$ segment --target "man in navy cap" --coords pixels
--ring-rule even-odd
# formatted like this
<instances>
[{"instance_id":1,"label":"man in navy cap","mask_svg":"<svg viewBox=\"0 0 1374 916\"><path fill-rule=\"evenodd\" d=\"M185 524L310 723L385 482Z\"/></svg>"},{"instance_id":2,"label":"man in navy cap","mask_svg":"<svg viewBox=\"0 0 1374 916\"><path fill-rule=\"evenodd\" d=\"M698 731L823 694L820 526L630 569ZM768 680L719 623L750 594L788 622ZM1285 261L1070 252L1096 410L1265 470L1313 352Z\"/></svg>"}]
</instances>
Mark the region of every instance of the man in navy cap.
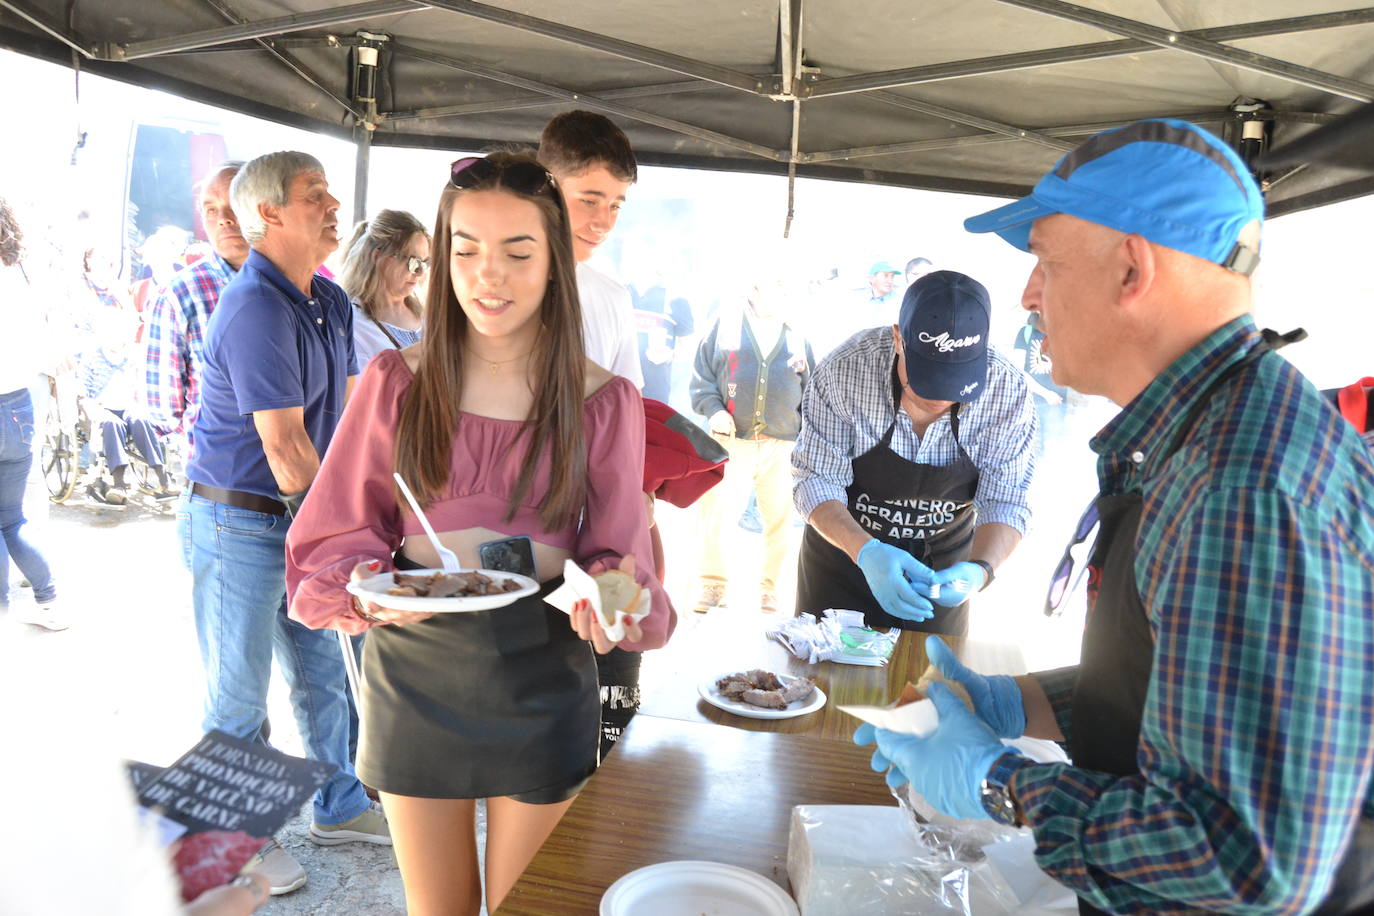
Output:
<instances>
[{"instance_id":1,"label":"man in navy cap","mask_svg":"<svg viewBox=\"0 0 1374 916\"><path fill-rule=\"evenodd\" d=\"M966 222L972 232L992 231L1038 258L1022 300L1044 330L1055 382L1115 400L1123 411L1094 437L1101 491L1076 531L1076 543L1098 532L1088 558L1089 603L1080 666L1016 678L980 676L959 664L943 646L927 646L933 661L968 689L976 711L971 713L940 684L931 689L941 724L923 739L864 726L854 740L878 745L873 764L945 812L1030 826L1040 867L1078 893L1081 913L1369 913L1374 901L1374 463L1357 435L1290 364L1271 350L1300 336L1259 331L1249 314L1264 202L1244 163L1221 139L1184 121L1149 120L1097 135L1065 156L1026 198ZM1000 739L1024 734L1066 742L1073 764L1038 764L1008 749ZM1061 602L1074 560L1067 551L1051 586L1048 607Z\"/></svg>"},{"instance_id":2,"label":"man in navy cap","mask_svg":"<svg viewBox=\"0 0 1374 916\"><path fill-rule=\"evenodd\" d=\"M990 301L983 285L953 270L927 274L906 290L898 322L858 333L821 362L803 396L801 428L793 455L795 505L808 522L798 563L797 611L818 614L828 607L861 610L869 625L964 635L968 627L967 597L991 583L995 569L1016 547L1029 522L1028 492L1032 474L1037 421L1023 373L988 344Z\"/></svg>"}]
</instances>

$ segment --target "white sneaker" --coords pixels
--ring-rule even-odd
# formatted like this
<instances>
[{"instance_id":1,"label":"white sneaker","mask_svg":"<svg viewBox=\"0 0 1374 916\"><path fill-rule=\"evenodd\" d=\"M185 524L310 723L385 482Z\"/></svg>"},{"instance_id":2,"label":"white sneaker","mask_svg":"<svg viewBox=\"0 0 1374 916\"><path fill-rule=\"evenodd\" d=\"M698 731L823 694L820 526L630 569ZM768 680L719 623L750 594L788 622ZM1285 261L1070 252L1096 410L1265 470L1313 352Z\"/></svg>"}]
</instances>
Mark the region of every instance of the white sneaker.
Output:
<instances>
[{"instance_id":1,"label":"white sneaker","mask_svg":"<svg viewBox=\"0 0 1374 916\"><path fill-rule=\"evenodd\" d=\"M16 617L17 621L41 627L51 631L59 631L67 629L70 625L65 615L58 611L53 603L39 604L31 610L17 612Z\"/></svg>"},{"instance_id":2,"label":"white sneaker","mask_svg":"<svg viewBox=\"0 0 1374 916\"><path fill-rule=\"evenodd\" d=\"M261 875L269 883L271 895L281 895L297 890L306 883L306 872L296 859L273 839L242 868L245 873Z\"/></svg>"}]
</instances>

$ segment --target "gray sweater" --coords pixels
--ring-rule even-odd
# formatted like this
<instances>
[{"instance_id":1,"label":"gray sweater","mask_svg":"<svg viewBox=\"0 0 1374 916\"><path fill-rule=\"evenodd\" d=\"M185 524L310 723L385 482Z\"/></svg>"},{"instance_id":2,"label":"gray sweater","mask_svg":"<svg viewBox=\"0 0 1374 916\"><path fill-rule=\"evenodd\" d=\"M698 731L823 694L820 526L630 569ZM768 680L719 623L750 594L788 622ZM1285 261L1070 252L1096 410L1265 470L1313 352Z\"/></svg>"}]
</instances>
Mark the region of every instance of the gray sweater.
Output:
<instances>
[{"instance_id":1,"label":"gray sweater","mask_svg":"<svg viewBox=\"0 0 1374 916\"><path fill-rule=\"evenodd\" d=\"M690 389L692 410L708 418L720 410L727 410L735 418L736 437L749 438L760 435L783 440L796 440L799 431L801 395L815 365L811 346L786 325L768 354L763 354L748 322L734 314L717 319L698 347ZM798 372L796 356L804 356L805 366Z\"/></svg>"}]
</instances>

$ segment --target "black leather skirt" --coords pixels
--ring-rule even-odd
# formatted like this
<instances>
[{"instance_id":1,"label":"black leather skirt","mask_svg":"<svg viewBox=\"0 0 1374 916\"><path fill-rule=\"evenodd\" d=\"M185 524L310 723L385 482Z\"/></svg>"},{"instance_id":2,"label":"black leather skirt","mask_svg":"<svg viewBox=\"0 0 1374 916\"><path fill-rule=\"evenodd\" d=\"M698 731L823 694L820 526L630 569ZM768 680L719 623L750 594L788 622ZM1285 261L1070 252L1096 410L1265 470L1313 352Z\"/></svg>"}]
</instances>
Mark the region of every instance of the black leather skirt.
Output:
<instances>
[{"instance_id":1,"label":"black leather skirt","mask_svg":"<svg viewBox=\"0 0 1374 916\"><path fill-rule=\"evenodd\" d=\"M363 783L390 794L435 798L479 798L509 796L532 803L554 803L574 796L597 766L600 707L596 665L590 644L578 638L565 614L546 604L542 598L561 584L561 578L544 584L538 593L496 610L438 614L414 626L374 626L364 640L357 772Z\"/></svg>"}]
</instances>

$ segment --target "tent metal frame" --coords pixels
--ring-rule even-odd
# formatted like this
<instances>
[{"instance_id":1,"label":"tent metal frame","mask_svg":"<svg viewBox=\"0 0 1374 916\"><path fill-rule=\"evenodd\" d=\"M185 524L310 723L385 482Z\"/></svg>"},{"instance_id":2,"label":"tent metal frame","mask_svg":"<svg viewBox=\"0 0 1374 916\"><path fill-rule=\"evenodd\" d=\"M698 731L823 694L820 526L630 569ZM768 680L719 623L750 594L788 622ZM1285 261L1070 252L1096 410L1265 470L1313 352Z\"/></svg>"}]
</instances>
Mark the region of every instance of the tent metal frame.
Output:
<instances>
[{"instance_id":1,"label":"tent metal frame","mask_svg":"<svg viewBox=\"0 0 1374 916\"><path fill-rule=\"evenodd\" d=\"M786 173L792 182L800 174L818 174L825 164L890 155L1001 143L1026 143L1062 152L1075 146L1073 138L1104 127L1100 124L1032 128L896 93L892 90L960 79L1155 52L1180 54L1276 78L1342 99L1374 102L1374 84L1237 48L1227 42L1374 23L1374 6L1186 31L1173 31L1059 0L995 0L1002 4L1122 36L1113 40L828 78L806 65L802 24L807 0L778 0L776 54L769 73L751 73L471 0L372 0L254 21L240 14L225 0L196 0L226 22L222 26L120 44L78 34L67 22L27 0L0 0L0 5L68 53L85 69L107 75L138 61L170 56L250 48L264 51L296 77L332 101L351 124L343 131L359 144L359 201L366 200L366 162L371 145L433 145L437 138L452 146L461 139L416 137L389 129L395 124L433 121L570 103L647 124L741 154L743 158L708 159L709 166ZM389 16L417 10L438 10L570 44L578 48L647 65L680 78L594 92L556 84L402 42L388 42L385 52L524 91L525 96L389 111L364 106L329 87L338 80L314 71L293 52L300 48L346 48L357 43L349 36L290 38L306 31L363 22L373 30ZM973 129L973 133L837 149L805 149L802 136L804 104L840 96L859 96ZM723 88L790 106L791 126L788 146L778 148L634 107L635 99L698 93ZM175 84L192 97L224 105L226 93L172 78L148 79L151 71L139 70L141 82ZM39 49L14 30L0 29L0 43L55 59L53 48ZM1314 203L1342 198L1342 189L1366 194L1369 181L1357 180L1312 196ZM1317 122L1328 116L1320 112L1259 112L1244 116ZM1183 113L1193 121L1217 123L1241 117L1231 110ZM1021 188L969 181L967 191L1015 194ZM260 105L271 119L293 124L303 117ZM933 181L922 175L916 186L960 186L959 180ZM892 173L863 169L862 180L881 180ZM694 157L644 156L681 165ZM911 185L918 176L893 176L891 183ZM1311 204L1304 199L1286 201L1288 210ZM229 107L252 111L251 99Z\"/></svg>"}]
</instances>

